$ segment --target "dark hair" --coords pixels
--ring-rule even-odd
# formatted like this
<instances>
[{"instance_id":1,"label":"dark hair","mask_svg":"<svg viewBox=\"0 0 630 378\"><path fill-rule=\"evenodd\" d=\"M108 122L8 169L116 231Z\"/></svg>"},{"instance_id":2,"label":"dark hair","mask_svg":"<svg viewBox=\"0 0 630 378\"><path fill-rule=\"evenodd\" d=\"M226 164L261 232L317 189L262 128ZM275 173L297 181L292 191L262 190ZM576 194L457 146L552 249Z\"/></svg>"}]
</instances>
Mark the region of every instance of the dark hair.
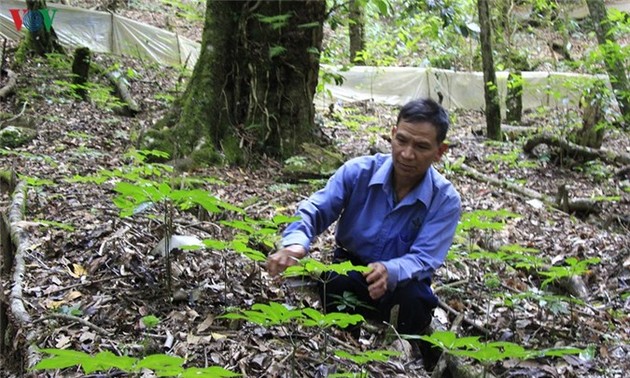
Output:
<instances>
[{"instance_id":1,"label":"dark hair","mask_svg":"<svg viewBox=\"0 0 630 378\"><path fill-rule=\"evenodd\" d=\"M435 101L429 98L422 98L424 99L412 100L403 106L398 115L396 126L402 121L413 123L427 122L432 124L437 130L437 142L441 143L446 139L446 135L449 128L449 118L445 109Z\"/></svg>"}]
</instances>

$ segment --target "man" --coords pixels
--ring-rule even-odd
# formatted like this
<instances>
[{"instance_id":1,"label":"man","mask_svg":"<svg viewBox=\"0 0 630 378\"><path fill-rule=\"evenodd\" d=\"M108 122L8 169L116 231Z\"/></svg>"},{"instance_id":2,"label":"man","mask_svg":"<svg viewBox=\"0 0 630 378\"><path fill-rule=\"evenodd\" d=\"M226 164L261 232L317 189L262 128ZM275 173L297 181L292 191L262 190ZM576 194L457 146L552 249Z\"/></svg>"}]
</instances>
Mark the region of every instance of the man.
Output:
<instances>
[{"instance_id":1,"label":"man","mask_svg":"<svg viewBox=\"0 0 630 378\"><path fill-rule=\"evenodd\" d=\"M325 293L321 292L327 311L335 311L338 299L346 290L354 293L363 304L356 311L367 317L388 321L392 307L399 304L397 330L404 334L419 334L430 322L437 300L430 287L432 274L443 262L451 244L460 215L460 197L453 185L432 167L432 163L439 161L448 146L444 143L449 125L448 115L441 105L430 99L420 99L406 104L400 111L396 125L392 129L392 155L379 154L352 159L343 165L330 179L324 189L317 192L299 206L297 214L302 219L289 225L283 234L281 249L267 258L267 269L273 277L307 255L312 239L339 218L336 233L337 248L334 256L336 261L349 260L355 265L367 265L371 270L363 275L355 271L343 277L333 273L326 277Z\"/></svg>"}]
</instances>

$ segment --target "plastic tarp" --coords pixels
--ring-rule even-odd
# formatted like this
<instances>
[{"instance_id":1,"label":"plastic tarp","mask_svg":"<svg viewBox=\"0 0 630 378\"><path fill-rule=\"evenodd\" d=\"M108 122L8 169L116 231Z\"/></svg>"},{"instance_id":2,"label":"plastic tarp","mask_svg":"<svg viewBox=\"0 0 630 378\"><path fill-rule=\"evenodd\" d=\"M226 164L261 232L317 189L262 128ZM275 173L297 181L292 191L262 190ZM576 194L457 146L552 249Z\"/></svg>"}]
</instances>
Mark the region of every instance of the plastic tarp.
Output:
<instances>
[{"instance_id":1,"label":"plastic tarp","mask_svg":"<svg viewBox=\"0 0 630 378\"><path fill-rule=\"evenodd\" d=\"M97 52L129 55L148 59L166 65L185 65L192 70L199 56L200 45L176 34L123 17L109 13L70 7L58 4L48 4L49 9L57 9L52 25L62 43L71 47L84 46ZM411 67L356 67L340 73L344 78L343 86L326 85L327 92L336 100L349 101L368 100L391 105L401 105L414 98L425 96L437 98L442 94L445 107L477 110L484 109L483 84L483 74L476 72L456 72L447 70ZM565 73L537 72L524 72L523 109L531 109L541 106L575 105L578 99L577 91L571 90L570 82L591 76ZM10 9L26 9L25 1L11 0L0 0L0 36L18 41L23 32L17 32ZM500 96L504 104L507 89L507 72L497 72L497 82ZM610 4L617 9L619 4L627 5L628 1ZM323 70L334 71L331 66L322 66Z\"/></svg>"},{"instance_id":2,"label":"plastic tarp","mask_svg":"<svg viewBox=\"0 0 630 378\"><path fill-rule=\"evenodd\" d=\"M56 10L52 25L58 37L62 44L73 47L83 46L100 53L111 53L146 58L164 65L180 65L185 64L190 68L194 67L198 56L199 44L176 34L117 15L110 13L70 7L65 5L49 3L47 9ZM19 40L24 32L17 32L10 9L26 9L26 1L12 0L0 0L0 36L13 40Z\"/></svg>"},{"instance_id":3,"label":"plastic tarp","mask_svg":"<svg viewBox=\"0 0 630 378\"><path fill-rule=\"evenodd\" d=\"M350 101L362 101L371 100L375 102L393 105L402 105L412 99L420 97L431 97L436 99L443 95L443 105L448 108L480 110L485 108L483 74L478 72L458 72L440 69L407 67L376 67L356 66L347 71L337 71L329 66L322 66L323 69L341 74L344 78L342 86L330 85L326 87L333 100ZM558 106L575 105L579 99L579 94L572 87L572 82L591 78L594 76L566 73L540 72L523 72L523 109L534 109L540 106ZM497 72L497 84L502 104L506 98L508 72ZM607 80L606 76L601 76L602 80Z\"/></svg>"}]
</instances>

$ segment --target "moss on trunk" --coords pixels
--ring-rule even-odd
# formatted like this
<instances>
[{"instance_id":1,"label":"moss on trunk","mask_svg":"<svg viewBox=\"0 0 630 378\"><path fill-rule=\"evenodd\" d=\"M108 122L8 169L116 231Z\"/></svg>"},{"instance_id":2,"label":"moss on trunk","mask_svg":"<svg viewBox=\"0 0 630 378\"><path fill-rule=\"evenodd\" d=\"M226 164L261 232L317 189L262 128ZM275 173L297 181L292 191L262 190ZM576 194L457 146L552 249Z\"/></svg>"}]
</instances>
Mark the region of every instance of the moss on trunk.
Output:
<instances>
[{"instance_id":1,"label":"moss on trunk","mask_svg":"<svg viewBox=\"0 0 630 378\"><path fill-rule=\"evenodd\" d=\"M313 99L317 83L322 35L322 25L325 14L325 2L320 0L299 2L271 1L258 2L244 1L208 2L200 56L186 90L174 105L169 115L157 125L157 130L149 133L153 140L152 148L165 148L176 157L189 155L195 151L211 148L231 163L247 163L252 157L264 154L276 157L292 156L302 143L313 141L314 114Z\"/></svg>"}]
</instances>

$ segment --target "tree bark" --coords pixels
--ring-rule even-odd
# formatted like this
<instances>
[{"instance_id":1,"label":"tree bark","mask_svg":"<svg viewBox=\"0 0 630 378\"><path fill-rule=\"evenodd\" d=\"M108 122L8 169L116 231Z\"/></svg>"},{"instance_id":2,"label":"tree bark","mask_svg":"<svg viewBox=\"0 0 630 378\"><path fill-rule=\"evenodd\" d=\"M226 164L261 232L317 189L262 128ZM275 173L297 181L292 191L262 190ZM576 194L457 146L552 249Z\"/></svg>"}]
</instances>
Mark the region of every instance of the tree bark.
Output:
<instances>
[{"instance_id":1,"label":"tree bark","mask_svg":"<svg viewBox=\"0 0 630 378\"><path fill-rule=\"evenodd\" d=\"M491 24L488 0L478 0L478 9L480 24L480 34L482 61L484 78L484 92L486 116L487 132L488 137L494 140L502 140L500 106L493 55L491 35Z\"/></svg>"},{"instance_id":2,"label":"tree bark","mask_svg":"<svg viewBox=\"0 0 630 378\"><path fill-rule=\"evenodd\" d=\"M597 149L602 146L605 131L605 127L602 127L602 122L605 122L604 110L607 106L607 99L603 92L608 90L602 81L598 80L592 85L586 88L581 99L582 115L582 128L577 131L575 139L578 145Z\"/></svg>"},{"instance_id":3,"label":"tree bark","mask_svg":"<svg viewBox=\"0 0 630 378\"><path fill-rule=\"evenodd\" d=\"M25 16L24 24L32 23L29 30L27 42L30 50L41 56L54 52L63 53L63 49L59 43L57 36L51 23L50 29L45 25L44 18L39 11L48 11L45 0L28 0L26 1L28 12ZM49 11L50 17L52 16Z\"/></svg>"},{"instance_id":4,"label":"tree bark","mask_svg":"<svg viewBox=\"0 0 630 378\"><path fill-rule=\"evenodd\" d=\"M511 72L508 75L507 84L506 115L506 122L510 124L520 124L522 120L522 111L523 107L522 103L523 81L521 71Z\"/></svg>"},{"instance_id":5,"label":"tree bark","mask_svg":"<svg viewBox=\"0 0 630 378\"><path fill-rule=\"evenodd\" d=\"M609 43L616 44L612 35L610 25L607 19L607 12L603 0L586 0L587 5L595 26L595 30L598 42L603 49L606 55L604 60L605 66L610 78L611 85L620 107L621 112L626 122L630 122L630 82L627 75L626 68L624 64L624 60L610 54Z\"/></svg>"},{"instance_id":6,"label":"tree bark","mask_svg":"<svg viewBox=\"0 0 630 378\"><path fill-rule=\"evenodd\" d=\"M88 79L91 57L89 48L81 47L76 49L72 66L73 82L77 87L74 92L84 100L86 99L87 95L87 91L85 87L85 83L89 80Z\"/></svg>"},{"instance_id":7,"label":"tree bark","mask_svg":"<svg viewBox=\"0 0 630 378\"><path fill-rule=\"evenodd\" d=\"M349 4L350 14L349 34L350 50L350 61L358 65L363 65L365 63L362 57L357 55L357 53L365 49L365 35L364 30L365 18L364 7L360 1L356 0L350 0Z\"/></svg>"},{"instance_id":8,"label":"tree bark","mask_svg":"<svg viewBox=\"0 0 630 378\"><path fill-rule=\"evenodd\" d=\"M148 135L151 147L170 152L174 158L189 155L206 160L220 159L219 153L231 163L246 163L249 157L260 155L287 157L296 153L302 143L314 141L314 111L313 98L317 84L320 52L323 33L322 25L325 17L325 0L309 0L297 2L277 1L207 1L201 53L187 88L181 98L177 100L169 114Z\"/></svg>"},{"instance_id":9,"label":"tree bark","mask_svg":"<svg viewBox=\"0 0 630 378\"><path fill-rule=\"evenodd\" d=\"M6 71L6 75L8 79L8 81L4 87L0 88L0 100L2 100L7 97L12 93L13 93L17 84L17 74L10 70L7 69L1 72L0 71L0 75L4 75Z\"/></svg>"}]
</instances>

